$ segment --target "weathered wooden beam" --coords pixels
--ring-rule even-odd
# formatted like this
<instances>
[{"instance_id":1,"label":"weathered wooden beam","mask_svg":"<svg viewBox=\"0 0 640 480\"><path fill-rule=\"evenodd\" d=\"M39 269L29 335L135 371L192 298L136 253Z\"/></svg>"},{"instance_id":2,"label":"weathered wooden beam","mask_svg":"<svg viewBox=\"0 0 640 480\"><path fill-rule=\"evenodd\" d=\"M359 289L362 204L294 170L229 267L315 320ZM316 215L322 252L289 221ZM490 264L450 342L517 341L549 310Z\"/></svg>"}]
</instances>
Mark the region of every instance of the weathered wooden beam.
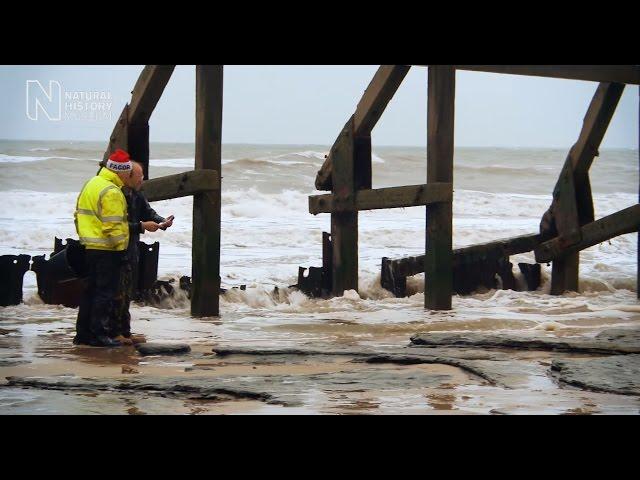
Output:
<instances>
[{"instance_id":1,"label":"weathered wooden beam","mask_svg":"<svg viewBox=\"0 0 640 480\"><path fill-rule=\"evenodd\" d=\"M362 137L370 137L371 132L377 123L385 109L409 71L410 66L402 65L381 65L369 84L357 106L356 111L353 116L347 123L353 121L354 136L357 142ZM331 150L318 173L315 181L316 189L323 191L332 190L332 155ZM366 182L362 182L362 188L370 188L370 181L368 187Z\"/></svg>"},{"instance_id":2,"label":"weathered wooden beam","mask_svg":"<svg viewBox=\"0 0 640 480\"><path fill-rule=\"evenodd\" d=\"M352 128L354 116L352 115L346 123L332 146L321 167L316 176L315 184L316 189L322 191L329 191L333 190L333 158L335 154L334 152L342 140L345 129Z\"/></svg>"},{"instance_id":3,"label":"weathered wooden beam","mask_svg":"<svg viewBox=\"0 0 640 480\"><path fill-rule=\"evenodd\" d=\"M151 202L194 195L220 189L219 175L217 171L205 169L197 170L161 177L145 181L142 188L147 199Z\"/></svg>"},{"instance_id":4,"label":"weathered wooden beam","mask_svg":"<svg viewBox=\"0 0 640 480\"><path fill-rule=\"evenodd\" d=\"M518 236L454 249L453 254L452 271L464 272L466 267L481 268L495 263L514 255L531 251L540 244L540 237L538 233ZM425 255L420 255L392 260L385 257L382 263L381 282L383 287L391 291L397 296L404 296L406 289L406 277L416 275L425 271Z\"/></svg>"},{"instance_id":5,"label":"weathered wooden beam","mask_svg":"<svg viewBox=\"0 0 640 480\"><path fill-rule=\"evenodd\" d=\"M122 113L111 134L109 144L103 156L103 162L106 161L109 155L118 148L128 150L128 125L143 125L148 124L149 119L163 92L175 68L175 65L146 65L142 71L132 91L132 96L131 100L124 108Z\"/></svg>"},{"instance_id":6,"label":"weathered wooden beam","mask_svg":"<svg viewBox=\"0 0 640 480\"><path fill-rule=\"evenodd\" d=\"M347 290L358 290L358 213L355 207L355 147L353 121L349 121L342 131L339 139L333 149L333 193L336 207L331 214L331 232L333 261L332 266L333 296L341 296Z\"/></svg>"},{"instance_id":7,"label":"weathered wooden beam","mask_svg":"<svg viewBox=\"0 0 640 480\"><path fill-rule=\"evenodd\" d=\"M453 250L453 267L461 265L480 262L489 257L506 257L534 250L540 243L540 235L535 233L514 237L458 248ZM406 257L400 259L390 260L393 272L399 276L412 276L424 272L425 255Z\"/></svg>"},{"instance_id":8,"label":"weathered wooden beam","mask_svg":"<svg viewBox=\"0 0 640 480\"><path fill-rule=\"evenodd\" d=\"M129 104L125 104L125 105L115 125L109 141L108 147L103 155L101 165L103 165L111 154L118 148L128 150L129 115Z\"/></svg>"},{"instance_id":9,"label":"weathered wooden beam","mask_svg":"<svg viewBox=\"0 0 640 480\"><path fill-rule=\"evenodd\" d=\"M532 251L540 244L540 238L539 234L526 234L518 236L459 248L454 250L454 266L462 264L474 263L483 260L489 256L496 257L507 257L518 254Z\"/></svg>"},{"instance_id":10,"label":"weathered wooden beam","mask_svg":"<svg viewBox=\"0 0 640 480\"><path fill-rule=\"evenodd\" d=\"M354 169L354 181L356 190L370 190L372 187L372 174L373 170L372 165L372 147L371 136L370 135L361 135L354 138L354 160L355 164Z\"/></svg>"},{"instance_id":11,"label":"weathered wooden beam","mask_svg":"<svg viewBox=\"0 0 640 480\"><path fill-rule=\"evenodd\" d=\"M523 276L526 282L528 291L536 291L540 287L541 283L541 264L536 263L532 264L521 262L518 265L519 269Z\"/></svg>"},{"instance_id":12,"label":"weathered wooden beam","mask_svg":"<svg viewBox=\"0 0 640 480\"><path fill-rule=\"evenodd\" d=\"M372 185L372 156L371 135L362 135L354 139L355 157L355 186L356 190L365 189L371 189ZM316 189L322 191L332 190L333 184L332 175L333 177L333 160L332 160L335 143L317 174L315 182ZM345 126L352 122L353 118L352 116Z\"/></svg>"},{"instance_id":13,"label":"weathered wooden beam","mask_svg":"<svg viewBox=\"0 0 640 480\"><path fill-rule=\"evenodd\" d=\"M579 222L581 226L593 221L595 217L589 177L588 172L594 160L599 154L598 150L624 91L625 85L618 83L601 83L598 87L591 102L588 110L584 118L580 136L569 156L571 160L574 174L576 200L578 211Z\"/></svg>"},{"instance_id":14,"label":"weathered wooden beam","mask_svg":"<svg viewBox=\"0 0 640 480\"><path fill-rule=\"evenodd\" d=\"M193 203L192 270L191 313L195 317L219 316L220 270L221 192L219 187L217 190L195 194ZM196 65L196 119L195 170L208 170L221 171L222 122L223 96L223 65Z\"/></svg>"},{"instance_id":15,"label":"weathered wooden beam","mask_svg":"<svg viewBox=\"0 0 640 480\"><path fill-rule=\"evenodd\" d=\"M428 73L428 115L427 164L427 184L436 183L453 183L454 131L455 101L455 69L451 66L430 66ZM425 267L424 305L428 310L450 310L452 305L453 274L452 231L452 201L430 204L426 206Z\"/></svg>"},{"instance_id":16,"label":"weathered wooden beam","mask_svg":"<svg viewBox=\"0 0 640 480\"><path fill-rule=\"evenodd\" d=\"M620 83L600 83L593 97L583 120L583 125L577 142L572 150L570 156L575 175L579 177L587 174L595 157L599 155L598 150L626 86Z\"/></svg>"},{"instance_id":17,"label":"weathered wooden beam","mask_svg":"<svg viewBox=\"0 0 640 480\"><path fill-rule=\"evenodd\" d=\"M357 106L354 116L354 135L357 137L363 134L365 135L370 134L399 87L409 71L410 66L404 65L381 65L368 86Z\"/></svg>"},{"instance_id":18,"label":"weathered wooden beam","mask_svg":"<svg viewBox=\"0 0 640 480\"><path fill-rule=\"evenodd\" d=\"M566 253L561 256L556 257L552 263L552 267L550 291L550 295L561 295L568 291L579 292L579 252L572 252Z\"/></svg>"},{"instance_id":19,"label":"weathered wooden beam","mask_svg":"<svg viewBox=\"0 0 640 480\"><path fill-rule=\"evenodd\" d=\"M332 157L330 154L326 156L324 161L319 171L317 172L315 180L315 189L322 191L328 191L332 190L332 176L333 166Z\"/></svg>"},{"instance_id":20,"label":"weathered wooden beam","mask_svg":"<svg viewBox=\"0 0 640 480\"><path fill-rule=\"evenodd\" d=\"M640 84L640 66L636 65L455 65L456 69L463 70L495 73L555 78L601 82L611 82L636 85Z\"/></svg>"},{"instance_id":21,"label":"weathered wooden beam","mask_svg":"<svg viewBox=\"0 0 640 480\"><path fill-rule=\"evenodd\" d=\"M322 287L325 292L325 295L329 295L332 291L333 282L332 278L333 270L332 266L333 260L333 246L330 233L322 232Z\"/></svg>"},{"instance_id":22,"label":"weathered wooden beam","mask_svg":"<svg viewBox=\"0 0 640 480\"><path fill-rule=\"evenodd\" d=\"M612 238L637 231L640 225L640 204L637 204L600 219L586 225L581 228L582 240L578 243L572 246L568 247L563 246L559 238L555 238L547 241L538 246L535 250L536 263L545 263L568 254L580 251L603 242Z\"/></svg>"},{"instance_id":23,"label":"weathered wooden beam","mask_svg":"<svg viewBox=\"0 0 640 480\"><path fill-rule=\"evenodd\" d=\"M545 216L541 226L541 234L544 239L557 235L559 244L568 247L581 241L581 227L594 221L594 209L588 172L592 164L621 97L625 86L619 83L600 83L591 101L583 121L583 125L578 139L569 152L554 191L552 204ZM552 269L551 294L560 294L566 291L578 291L579 252L556 257L557 264Z\"/></svg>"},{"instance_id":24,"label":"weathered wooden beam","mask_svg":"<svg viewBox=\"0 0 640 480\"><path fill-rule=\"evenodd\" d=\"M130 104L129 120L131 124L147 124L175 68L175 65L147 65L141 73L132 91L132 96Z\"/></svg>"},{"instance_id":25,"label":"weathered wooden beam","mask_svg":"<svg viewBox=\"0 0 640 480\"><path fill-rule=\"evenodd\" d=\"M149 130L149 126L147 122L142 124L129 124L127 136L128 145L127 150L133 160L139 162L142 166L144 179L148 181L149 175L150 145Z\"/></svg>"},{"instance_id":26,"label":"weathered wooden beam","mask_svg":"<svg viewBox=\"0 0 640 480\"><path fill-rule=\"evenodd\" d=\"M570 156L566 162L561 172L553 194L553 208L552 206L553 218L558 235L565 245L569 245L574 244L580 241L580 226L578 208L576 196L574 176Z\"/></svg>"},{"instance_id":27,"label":"weathered wooden beam","mask_svg":"<svg viewBox=\"0 0 640 480\"><path fill-rule=\"evenodd\" d=\"M356 211L395 208L400 208L418 206L423 206L433 203L452 201L452 185L448 183L433 183L429 184L385 188L368 190L360 190L354 193L355 197L355 207ZM337 202L332 194L309 196L309 212L314 215L321 213L329 213L338 207Z\"/></svg>"}]
</instances>

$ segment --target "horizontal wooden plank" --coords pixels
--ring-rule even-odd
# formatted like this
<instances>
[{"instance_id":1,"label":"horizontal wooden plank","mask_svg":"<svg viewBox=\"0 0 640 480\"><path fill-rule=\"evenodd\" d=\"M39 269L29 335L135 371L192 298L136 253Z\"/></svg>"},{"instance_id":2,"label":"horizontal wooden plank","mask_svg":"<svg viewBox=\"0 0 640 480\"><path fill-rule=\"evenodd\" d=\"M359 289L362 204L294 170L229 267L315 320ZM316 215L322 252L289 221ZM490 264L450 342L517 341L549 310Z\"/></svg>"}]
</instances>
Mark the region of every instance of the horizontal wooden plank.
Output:
<instances>
[{"instance_id":1,"label":"horizontal wooden plank","mask_svg":"<svg viewBox=\"0 0 640 480\"><path fill-rule=\"evenodd\" d=\"M534 250L539 244L539 234L528 234L465 247L459 248L453 250L453 266L456 267L460 265L474 263L483 261L489 258L496 258L524 253ZM401 277L412 276L420 273L424 273L424 265L425 255L407 257L389 261L389 267L394 275Z\"/></svg>"},{"instance_id":2,"label":"horizontal wooden plank","mask_svg":"<svg viewBox=\"0 0 640 480\"><path fill-rule=\"evenodd\" d=\"M562 239L558 237L543 243L536 248L535 253L535 258L538 263L545 263L551 261L556 258L580 251L618 236L638 231L640 227L640 204L637 204L583 226L581 229L582 236L582 240L578 243L569 247L563 244Z\"/></svg>"},{"instance_id":3,"label":"horizontal wooden plank","mask_svg":"<svg viewBox=\"0 0 640 480\"><path fill-rule=\"evenodd\" d=\"M601 82L611 82L636 85L640 84L640 66L636 65L454 65L456 69L463 70L507 74L578 80Z\"/></svg>"},{"instance_id":4,"label":"horizontal wooden plank","mask_svg":"<svg viewBox=\"0 0 640 480\"><path fill-rule=\"evenodd\" d=\"M161 177L149 180L143 183L143 190L146 197L150 202L188 196L208 191L216 190L220 188L219 176L217 170L200 169L179 174Z\"/></svg>"},{"instance_id":5,"label":"horizontal wooden plank","mask_svg":"<svg viewBox=\"0 0 640 480\"><path fill-rule=\"evenodd\" d=\"M356 205L359 210L368 210L394 208L400 208L425 205L433 203L448 202L452 200L453 188L451 183L439 183L435 182L429 184L406 186L392 187L368 190L361 190L356 193Z\"/></svg>"},{"instance_id":6,"label":"horizontal wooden plank","mask_svg":"<svg viewBox=\"0 0 640 480\"><path fill-rule=\"evenodd\" d=\"M524 253L534 250L539 244L539 234L528 234L465 247L454 249L454 266L459 264L472 263L483 260L489 256L497 257L508 256Z\"/></svg>"},{"instance_id":7,"label":"horizontal wooden plank","mask_svg":"<svg viewBox=\"0 0 640 480\"><path fill-rule=\"evenodd\" d=\"M421 206L434 203L452 201L452 183L434 183L429 184L385 188L368 190L361 190L356 192L356 211ZM332 194L309 196L309 212L314 215L321 213L330 213L341 206L338 202L351 200L347 198L340 200Z\"/></svg>"}]
</instances>

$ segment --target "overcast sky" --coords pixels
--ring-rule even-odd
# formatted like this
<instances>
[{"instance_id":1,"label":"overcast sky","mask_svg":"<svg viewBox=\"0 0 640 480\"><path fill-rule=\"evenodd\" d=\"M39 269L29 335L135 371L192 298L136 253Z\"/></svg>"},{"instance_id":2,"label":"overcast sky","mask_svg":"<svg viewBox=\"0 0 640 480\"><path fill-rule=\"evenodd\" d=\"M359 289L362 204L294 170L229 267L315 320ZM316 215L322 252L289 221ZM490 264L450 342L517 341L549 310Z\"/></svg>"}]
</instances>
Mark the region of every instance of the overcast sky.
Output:
<instances>
[{"instance_id":1,"label":"overcast sky","mask_svg":"<svg viewBox=\"0 0 640 480\"><path fill-rule=\"evenodd\" d=\"M330 145L350 116L378 66L325 66L225 66L224 81L223 143L312 144ZM130 93L143 66L1 66L0 71L0 95L2 99L0 114L0 139L81 140L106 141L123 106L130 98ZM569 147L576 141L588 104L597 87L597 83L459 71L457 75L456 118L456 146L549 147ZM427 68L413 67L371 135L374 145L426 145L426 127ZM152 142L193 142L195 109L195 67L178 65L150 121ZM87 118L76 112L57 121L49 120L41 111L36 121L27 116L27 80L38 80L47 90L52 79L60 85L65 106L64 95L79 92L100 92L111 97L111 114L99 112L100 118ZM603 143L603 148L638 148L639 116L638 86L627 86Z\"/></svg>"}]
</instances>

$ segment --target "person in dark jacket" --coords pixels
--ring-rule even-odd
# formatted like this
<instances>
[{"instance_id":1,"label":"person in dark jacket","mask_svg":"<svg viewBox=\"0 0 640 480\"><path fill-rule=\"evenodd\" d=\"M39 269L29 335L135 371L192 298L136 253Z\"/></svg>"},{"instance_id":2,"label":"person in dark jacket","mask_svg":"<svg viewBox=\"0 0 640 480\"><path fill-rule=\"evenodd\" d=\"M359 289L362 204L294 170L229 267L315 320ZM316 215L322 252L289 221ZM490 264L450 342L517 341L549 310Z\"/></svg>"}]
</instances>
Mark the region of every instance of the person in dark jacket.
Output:
<instances>
[{"instance_id":1,"label":"person in dark jacket","mask_svg":"<svg viewBox=\"0 0 640 480\"><path fill-rule=\"evenodd\" d=\"M129 239L126 254L126 264L122 271L119 294L117 300L117 305L111 331L111 337L124 344L140 343L146 341L140 336L132 336L130 322L131 318L129 310L131 300L137 289L139 259L140 255L138 242L141 234L147 231L154 232L160 229L165 230L173 225L173 215L167 218L161 217L151 206L141 190L143 179L143 170L141 165L137 162L132 161L133 169L133 186L123 188L128 207Z\"/></svg>"}]
</instances>

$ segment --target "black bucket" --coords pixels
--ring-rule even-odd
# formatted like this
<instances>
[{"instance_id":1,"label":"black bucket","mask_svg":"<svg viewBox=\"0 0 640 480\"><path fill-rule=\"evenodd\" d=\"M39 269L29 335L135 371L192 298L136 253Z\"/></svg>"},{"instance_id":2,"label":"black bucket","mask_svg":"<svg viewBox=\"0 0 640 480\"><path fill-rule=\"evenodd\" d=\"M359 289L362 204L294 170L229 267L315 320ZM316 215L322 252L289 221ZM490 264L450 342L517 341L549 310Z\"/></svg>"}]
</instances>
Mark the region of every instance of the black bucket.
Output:
<instances>
[{"instance_id":1,"label":"black bucket","mask_svg":"<svg viewBox=\"0 0 640 480\"><path fill-rule=\"evenodd\" d=\"M51 256L47 264L47 270L52 279L56 281L63 281L85 276L86 272L85 247L78 242L69 242L65 249Z\"/></svg>"}]
</instances>

